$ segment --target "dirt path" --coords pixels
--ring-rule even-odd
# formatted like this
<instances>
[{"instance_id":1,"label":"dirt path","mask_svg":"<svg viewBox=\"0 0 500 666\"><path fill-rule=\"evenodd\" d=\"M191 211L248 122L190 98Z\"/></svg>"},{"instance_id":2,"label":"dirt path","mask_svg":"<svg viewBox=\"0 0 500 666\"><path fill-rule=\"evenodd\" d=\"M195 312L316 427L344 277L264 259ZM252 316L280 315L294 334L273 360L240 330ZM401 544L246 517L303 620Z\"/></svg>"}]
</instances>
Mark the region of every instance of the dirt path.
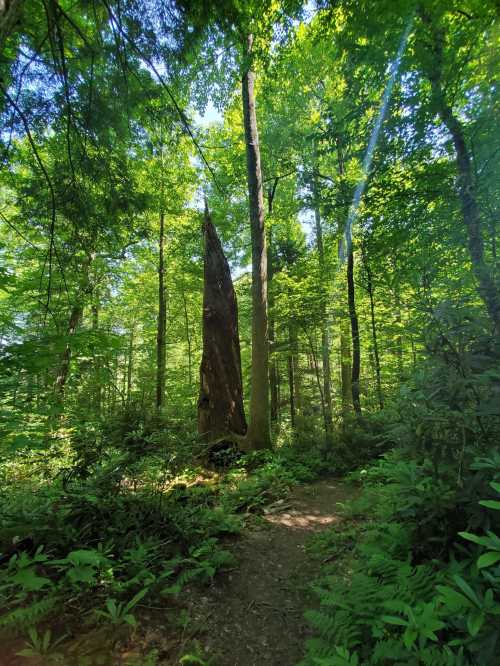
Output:
<instances>
[{"instance_id":1,"label":"dirt path","mask_svg":"<svg viewBox=\"0 0 500 666\"><path fill-rule=\"evenodd\" d=\"M203 629L198 638L209 664L216 666L295 666L303 655L304 641L308 631L303 618L303 611L310 606L311 600L308 586L320 566L306 554L305 546L311 535L339 521L335 503L352 497L356 492L353 487L336 480L325 480L314 484L296 488L280 509L266 515L263 526L246 531L233 548L239 562L237 569L219 578L213 587L189 603L189 613Z\"/></svg>"},{"instance_id":2,"label":"dirt path","mask_svg":"<svg viewBox=\"0 0 500 666\"><path fill-rule=\"evenodd\" d=\"M241 536L229 546L238 560L234 570L218 575L210 589L186 588L178 607L171 609L165 627L166 611L160 607L149 618L143 617L144 633L134 634L121 656L109 654L109 635L92 632L92 652L97 657L81 663L115 666L132 663L136 666L153 663L140 657L154 649L162 666L178 666L181 655L195 652L203 660L186 662L218 666L295 666L303 656L304 643L308 630L302 613L314 603L308 585L317 575L321 564L307 555L306 544L313 534L332 525L340 520L335 503L354 497L357 488L336 480L324 480L316 483L295 488L287 499L274 505L260 523L246 528ZM14 655L24 644L23 639L0 647L0 666L20 666L25 663L35 666L49 666L45 658L27 660ZM80 653L77 640L70 651L74 655ZM110 657L96 658L107 653Z\"/></svg>"}]
</instances>

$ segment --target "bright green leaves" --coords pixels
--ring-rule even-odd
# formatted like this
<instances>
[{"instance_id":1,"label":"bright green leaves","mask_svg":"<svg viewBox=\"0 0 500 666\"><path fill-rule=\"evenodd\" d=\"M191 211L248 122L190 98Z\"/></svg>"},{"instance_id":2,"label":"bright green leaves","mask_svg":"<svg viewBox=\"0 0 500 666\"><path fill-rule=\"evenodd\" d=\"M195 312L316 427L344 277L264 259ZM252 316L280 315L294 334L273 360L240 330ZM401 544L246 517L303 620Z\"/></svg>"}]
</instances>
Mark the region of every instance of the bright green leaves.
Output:
<instances>
[{"instance_id":1,"label":"bright green leaves","mask_svg":"<svg viewBox=\"0 0 500 666\"><path fill-rule=\"evenodd\" d=\"M417 640L422 648L428 640L437 641L438 639L436 632L442 629L447 625L440 619L436 604L434 603L421 603L413 608L406 604L404 604L401 610L405 617L383 615L381 619L385 622L392 625L400 626L405 628L402 639L407 649L411 649ZM388 608L394 607L394 602L386 602L385 606ZM400 608L402 604L396 603L396 607Z\"/></svg>"},{"instance_id":2,"label":"bright green leaves","mask_svg":"<svg viewBox=\"0 0 500 666\"><path fill-rule=\"evenodd\" d=\"M460 532L459 535L463 538L487 549L486 553L481 554L477 561L477 565L478 569L482 569L491 567L500 562L500 539L496 533L488 530L485 536L480 536L467 532ZM478 503L484 507L493 510L500 510L500 501L496 500L482 500ZM493 481L489 483L491 487L496 493L500 494L500 483Z\"/></svg>"}]
</instances>

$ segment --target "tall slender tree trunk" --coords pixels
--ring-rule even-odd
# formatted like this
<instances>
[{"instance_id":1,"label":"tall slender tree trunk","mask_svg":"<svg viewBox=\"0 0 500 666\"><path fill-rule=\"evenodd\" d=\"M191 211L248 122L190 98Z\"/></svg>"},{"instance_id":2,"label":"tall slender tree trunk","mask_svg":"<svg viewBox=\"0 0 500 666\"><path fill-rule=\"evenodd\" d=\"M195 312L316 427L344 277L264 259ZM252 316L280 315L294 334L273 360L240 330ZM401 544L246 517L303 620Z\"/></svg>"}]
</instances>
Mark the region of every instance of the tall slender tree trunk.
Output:
<instances>
[{"instance_id":1,"label":"tall slender tree trunk","mask_svg":"<svg viewBox=\"0 0 500 666\"><path fill-rule=\"evenodd\" d=\"M367 280L367 288L370 304L370 314L373 352L374 358L374 366L376 377L377 396L380 410L383 410L383 395L381 383L381 370L378 344L375 312L374 293L373 283L371 270L364 246L362 246L362 258Z\"/></svg>"},{"instance_id":2,"label":"tall slender tree trunk","mask_svg":"<svg viewBox=\"0 0 500 666\"><path fill-rule=\"evenodd\" d=\"M99 418L101 414L102 390L102 376L101 359L98 357L94 357L93 366L94 364L93 372L94 376L93 383L94 381L94 386L93 390L94 394L91 400L96 414ZM93 302L91 307L92 317L92 329L95 334L97 334L99 327L99 294L97 289L95 289L93 295Z\"/></svg>"},{"instance_id":3,"label":"tall slender tree trunk","mask_svg":"<svg viewBox=\"0 0 500 666\"><path fill-rule=\"evenodd\" d=\"M463 222L467 233L469 253L473 272L477 282L479 294L485 304L496 334L500 336L500 290L494 276L493 270L487 265L484 254L484 246L482 226L472 168L472 161L466 142L464 130L458 117L454 114L452 106L447 100L442 80L443 68L443 50L445 37L443 31L435 25L432 17L425 9L420 8L420 16L432 41L428 48L428 60L424 68L431 85L433 100L439 116L451 135L455 150L459 192Z\"/></svg>"},{"instance_id":4,"label":"tall slender tree trunk","mask_svg":"<svg viewBox=\"0 0 500 666\"><path fill-rule=\"evenodd\" d=\"M272 282L274 274L271 247L272 243L271 238L272 228L271 226L269 242L267 249L268 281L268 296L269 306L268 319L270 355L269 366L270 400L270 417L271 423L276 423L278 419L278 379L277 360L273 349L275 341L274 301L274 295L272 286ZM272 215L273 205L273 201L276 188L271 187L268 191L268 215Z\"/></svg>"},{"instance_id":5,"label":"tall slender tree trunk","mask_svg":"<svg viewBox=\"0 0 500 666\"><path fill-rule=\"evenodd\" d=\"M293 357L290 342L290 347L287 359L288 374L289 394L290 416L290 421L292 429L294 429L296 424L295 399L294 384L295 386L294 377L294 370Z\"/></svg>"},{"instance_id":6,"label":"tall slender tree trunk","mask_svg":"<svg viewBox=\"0 0 500 666\"><path fill-rule=\"evenodd\" d=\"M302 385L302 381L299 356L299 349L297 329L295 324L291 324L290 329L291 361L293 372L294 406L295 417L294 420L294 426L298 433L303 430L303 408Z\"/></svg>"},{"instance_id":7,"label":"tall slender tree trunk","mask_svg":"<svg viewBox=\"0 0 500 666\"><path fill-rule=\"evenodd\" d=\"M351 379L352 387L352 401L354 410L359 417L361 414L360 391L360 343L359 326L356 308L355 297L354 272L354 257L352 245L348 255L347 271L348 303L351 328L352 346L352 374Z\"/></svg>"},{"instance_id":8,"label":"tall slender tree trunk","mask_svg":"<svg viewBox=\"0 0 500 666\"><path fill-rule=\"evenodd\" d=\"M192 342L190 329L189 325L189 321L187 305L184 289L182 289L183 309L185 329L186 339L188 350L188 372L189 386L192 387Z\"/></svg>"},{"instance_id":9,"label":"tall slender tree trunk","mask_svg":"<svg viewBox=\"0 0 500 666\"><path fill-rule=\"evenodd\" d=\"M255 104L255 74L251 67L253 36L249 34L247 42L248 67L242 78L242 95L247 164L247 173L252 251L252 360L250 414L248 442L251 449L271 448L270 430L269 383L268 371L269 365L268 327L267 314L267 260L262 179L261 171L259 141Z\"/></svg>"},{"instance_id":10,"label":"tall slender tree trunk","mask_svg":"<svg viewBox=\"0 0 500 666\"><path fill-rule=\"evenodd\" d=\"M134 348L134 336L135 328L133 323L129 337L129 343L127 363L127 370L126 393L126 401L128 405L131 401L132 381L133 364Z\"/></svg>"},{"instance_id":11,"label":"tall slender tree trunk","mask_svg":"<svg viewBox=\"0 0 500 666\"><path fill-rule=\"evenodd\" d=\"M332 414L331 378L330 355L330 348L328 322L326 313L326 309L323 305L322 311L321 336L322 340L321 344L322 354L323 383L322 400L324 416L325 436L325 445L330 446L332 442L333 419ZM313 159L313 193L316 237L316 244L317 248L320 272L320 279L323 286L326 281L326 276L323 237L319 200L319 190L317 178L317 158L314 152Z\"/></svg>"},{"instance_id":12,"label":"tall slender tree trunk","mask_svg":"<svg viewBox=\"0 0 500 666\"><path fill-rule=\"evenodd\" d=\"M395 353L397 361L397 368L399 381L403 380L403 340L401 332L402 330L402 325L401 304L400 287L397 279L394 289L394 312L397 329L397 333L395 337Z\"/></svg>"},{"instance_id":13,"label":"tall slender tree trunk","mask_svg":"<svg viewBox=\"0 0 500 666\"><path fill-rule=\"evenodd\" d=\"M276 356L273 352L273 348L275 341L275 326L273 318L270 313L269 322L269 342L271 350L269 369L270 397L270 416L271 422L275 423L278 419L278 378L277 361ZM269 300L272 312L273 299L270 291L270 296ZM271 271L269 273L271 277Z\"/></svg>"},{"instance_id":14,"label":"tall slender tree trunk","mask_svg":"<svg viewBox=\"0 0 500 666\"><path fill-rule=\"evenodd\" d=\"M341 374L342 396L342 413L344 424L351 409L352 401L352 378L351 351L348 338L348 326L343 306L340 318L340 352ZM338 162L338 174L341 188L343 189L344 163L342 147L340 137L337 135L336 143ZM342 257L341 250L341 240L339 237L338 246L338 258L340 263ZM339 225L339 233L340 231L340 223ZM344 306L344 299L342 299Z\"/></svg>"},{"instance_id":15,"label":"tall slender tree trunk","mask_svg":"<svg viewBox=\"0 0 500 666\"><path fill-rule=\"evenodd\" d=\"M163 209L160 213L159 248L158 271L158 307L157 330L157 366L156 389L156 405L157 409L161 409L164 405L165 389L166 354L166 306L165 273L164 253L165 231L165 218Z\"/></svg>"}]
</instances>

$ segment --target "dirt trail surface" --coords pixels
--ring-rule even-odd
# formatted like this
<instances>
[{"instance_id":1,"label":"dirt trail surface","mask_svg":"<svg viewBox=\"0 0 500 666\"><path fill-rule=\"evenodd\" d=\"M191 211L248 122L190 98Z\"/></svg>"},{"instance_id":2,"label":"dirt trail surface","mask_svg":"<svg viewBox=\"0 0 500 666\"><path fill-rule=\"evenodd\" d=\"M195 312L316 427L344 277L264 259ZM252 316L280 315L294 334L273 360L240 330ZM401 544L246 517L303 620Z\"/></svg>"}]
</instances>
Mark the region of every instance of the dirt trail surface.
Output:
<instances>
[{"instance_id":1,"label":"dirt trail surface","mask_svg":"<svg viewBox=\"0 0 500 666\"><path fill-rule=\"evenodd\" d=\"M307 556L306 544L314 532L327 528L340 520L335 504L355 496L356 489L340 481L324 480L316 483L294 489L290 497L266 515L263 525L246 531L233 548L238 561L237 569L220 577L213 586L200 597L190 602L190 614L205 628L198 638L210 663L216 666L294 666L303 657L304 641L308 632L303 616L304 610L312 605L309 586L321 564Z\"/></svg>"}]
</instances>

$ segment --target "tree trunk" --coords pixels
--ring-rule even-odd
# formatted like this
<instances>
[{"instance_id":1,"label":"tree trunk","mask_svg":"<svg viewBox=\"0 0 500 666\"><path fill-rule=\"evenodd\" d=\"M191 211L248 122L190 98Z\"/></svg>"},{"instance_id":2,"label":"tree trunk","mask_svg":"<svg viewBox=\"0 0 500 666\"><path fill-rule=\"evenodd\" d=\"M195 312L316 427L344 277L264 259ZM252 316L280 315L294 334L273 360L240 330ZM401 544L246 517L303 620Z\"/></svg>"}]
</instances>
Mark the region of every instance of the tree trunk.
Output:
<instances>
[{"instance_id":1,"label":"tree trunk","mask_svg":"<svg viewBox=\"0 0 500 666\"><path fill-rule=\"evenodd\" d=\"M290 416L290 420L292 429L294 429L296 424L295 402L294 385L294 368L292 352L290 347L289 353L287 358L288 372L289 394Z\"/></svg>"},{"instance_id":2,"label":"tree trunk","mask_svg":"<svg viewBox=\"0 0 500 666\"><path fill-rule=\"evenodd\" d=\"M66 334L67 342L65 349L62 355L54 386L55 392L59 400L63 398L66 383L70 369L72 352L70 340L74 335L83 316L84 306L85 299L93 292L89 275L91 264L93 260L93 255L89 254L84 261L82 267L82 276L80 282L76 301L71 310Z\"/></svg>"},{"instance_id":3,"label":"tree trunk","mask_svg":"<svg viewBox=\"0 0 500 666\"><path fill-rule=\"evenodd\" d=\"M485 261L481 220L476 195L476 189L473 176L471 158L466 143L464 131L459 119L453 112L452 106L447 102L442 82L444 33L435 26L432 18L425 10L421 9L420 16L432 40L429 50L429 58L424 68L431 85L433 100L439 116L451 135L455 151L458 176L458 184L463 220L467 234L469 251L473 272L478 284L478 293L485 304L496 334L500 336L500 292L492 271Z\"/></svg>"},{"instance_id":4,"label":"tree trunk","mask_svg":"<svg viewBox=\"0 0 500 666\"><path fill-rule=\"evenodd\" d=\"M299 355L298 338L296 326L293 322L289 328L290 352L290 357L293 379L293 392L294 414L294 427L299 433L303 428L303 421L302 386L300 370Z\"/></svg>"},{"instance_id":5,"label":"tree trunk","mask_svg":"<svg viewBox=\"0 0 500 666\"><path fill-rule=\"evenodd\" d=\"M126 399L128 405L131 401L132 381L133 362L134 348L134 325L133 324L130 332L127 365L127 370L126 393Z\"/></svg>"},{"instance_id":6,"label":"tree trunk","mask_svg":"<svg viewBox=\"0 0 500 666\"><path fill-rule=\"evenodd\" d=\"M158 278L158 309L157 332L157 367L156 390L156 406L158 410L164 406L165 388L166 354L166 302L165 279L164 250L165 235L164 222L165 222L163 209L160 214L159 249Z\"/></svg>"},{"instance_id":7,"label":"tree trunk","mask_svg":"<svg viewBox=\"0 0 500 666\"><path fill-rule=\"evenodd\" d=\"M271 448L270 432L269 383L268 371L269 359L267 310L267 261L262 182L259 141L256 114L254 89L255 75L251 68L253 36L249 34L247 46L248 68L242 79L242 95L247 164L247 173L252 251L252 361L250 415L248 442L250 448L255 449Z\"/></svg>"},{"instance_id":8,"label":"tree trunk","mask_svg":"<svg viewBox=\"0 0 500 666\"><path fill-rule=\"evenodd\" d=\"M98 356L94 357L93 366L94 384L93 391L93 395L91 399L91 403L97 416L100 417L101 412L102 392L101 380L102 376L101 360ZM91 307L92 319L92 330L97 335L99 328L99 295L96 288L93 295L93 302Z\"/></svg>"},{"instance_id":9,"label":"tree trunk","mask_svg":"<svg viewBox=\"0 0 500 666\"><path fill-rule=\"evenodd\" d=\"M192 387L192 343L191 334L189 326L189 319L188 314L187 303L185 295L184 288L182 290L183 308L185 329L186 335L186 339L188 350L188 374L189 386Z\"/></svg>"},{"instance_id":10,"label":"tree trunk","mask_svg":"<svg viewBox=\"0 0 500 666\"><path fill-rule=\"evenodd\" d=\"M272 257L270 249L271 245L271 234L270 241L267 250L268 278L269 312L268 320L270 356L269 363L270 404L270 417L271 423L276 423L278 419L278 378L276 353L274 353L275 333L274 310L274 296L272 286L272 281L274 274ZM271 215L275 189L270 188L268 194L268 214Z\"/></svg>"},{"instance_id":11,"label":"tree trunk","mask_svg":"<svg viewBox=\"0 0 500 666\"><path fill-rule=\"evenodd\" d=\"M403 379L403 341L401 333L402 329L401 302L399 282L396 280L394 291L395 318L397 329L397 333L395 337L395 353L397 361L398 379L400 383Z\"/></svg>"},{"instance_id":12,"label":"tree trunk","mask_svg":"<svg viewBox=\"0 0 500 666\"><path fill-rule=\"evenodd\" d=\"M367 278L367 288L370 304L370 311L372 340L376 378L377 396L380 410L383 410L383 395L381 383L381 373L376 324L373 284L371 270L364 247L362 247L362 258L365 271Z\"/></svg>"},{"instance_id":13,"label":"tree trunk","mask_svg":"<svg viewBox=\"0 0 500 666\"><path fill-rule=\"evenodd\" d=\"M0 53L3 54L5 45L10 35L14 33L17 25L22 16L23 0L4 0L0 5Z\"/></svg>"},{"instance_id":14,"label":"tree trunk","mask_svg":"<svg viewBox=\"0 0 500 666\"><path fill-rule=\"evenodd\" d=\"M198 430L205 440L209 442L225 437L231 442L233 435L244 436L247 429L244 412L240 348L238 326L237 302L228 264L223 252L220 242L206 206L203 229L205 250L204 255L203 333L203 352L200 370L200 391L198 405Z\"/></svg>"},{"instance_id":15,"label":"tree trunk","mask_svg":"<svg viewBox=\"0 0 500 666\"><path fill-rule=\"evenodd\" d=\"M351 352L348 340L347 323L345 320L344 308L342 308L340 319L340 342L342 398L342 413L344 423L350 411L352 399L352 383ZM336 143L338 162L338 172L341 190L345 190L344 183L344 165L342 147L340 137L337 135ZM342 242L339 237L338 246L338 256L339 262L343 261L341 252Z\"/></svg>"},{"instance_id":16,"label":"tree trunk","mask_svg":"<svg viewBox=\"0 0 500 666\"><path fill-rule=\"evenodd\" d=\"M322 311L321 335L322 339L321 347L322 351L323 381L322 401L324 409L325 441L325 445L328 446L332 444L332 428L333 424L332 409L331 384L330 351L328 324L325 307L323 304ZM320 272L320 279L323 285L326 281L323 236L319 203L319 191L317 179L317 161L316 154L313 155L313 192L315 221L316 241Z\"/></svg>"},{"instance_id":17,"label":"tree trunk","mask_svg":"<svg viewBox=\"0 0 500 666\"><path fill-rule=\"evenodd\" d=\"M354 258L352 245L348 255L347 276L349 313L351 326L352 348L352 376L351 374L352 401L354 410L359 417L361 415L360 392L359 386L360 378L360 344L359 327L355 301L354 268Z\"/></svg>"}]
</instances>

